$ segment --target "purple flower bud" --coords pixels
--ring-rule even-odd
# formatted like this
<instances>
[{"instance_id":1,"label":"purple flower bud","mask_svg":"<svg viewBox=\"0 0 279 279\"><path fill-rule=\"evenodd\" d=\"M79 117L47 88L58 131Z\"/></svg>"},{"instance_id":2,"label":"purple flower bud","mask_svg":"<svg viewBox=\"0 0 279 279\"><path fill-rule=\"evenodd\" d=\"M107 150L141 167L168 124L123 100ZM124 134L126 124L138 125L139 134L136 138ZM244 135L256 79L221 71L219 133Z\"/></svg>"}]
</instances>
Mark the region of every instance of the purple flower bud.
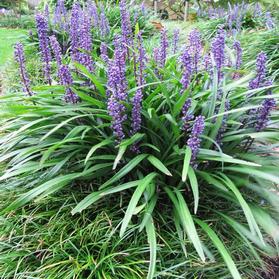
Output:
<instances>
[{"instance_id":1,"label":"purple flower bud","mask_svg":"<svg viewBox=\"0 0 279 279\"><path fill-rule=\"evenodd\" d=\"M260 17L262 14L262 9L259 3L257 2L254 7L254 17Z\"/></svg>"},{"instance_id":2,"label":"purple flower bud","mask_svg":"<svg viewBox=\"0 0 279 279\"><path fill-rule=\"evenodd\" d=\"M239 41L235 41L233 45L233 47L235 51L236 56L235 61L235 69L238 70L240 69L242 62L242 49ZM241 74L237 72L235 72L232 77L233 79L237 79L241 77Z\"/></svg>"},{"instance_id":3,"label":"purple flower bud","mask_svg":"<svg viewBox=\"0 0 279 279\"><path fill-rule=\"evenodd\" d=\"M90 21L87 15L83 14L83 20L81 23L78 42L79 49L76 54L76 58L75 60L79 63L85 66L88 70L92 72L94 71L94 67L93 62L91 55L92 49L92 45L91 28Z\"/></svg>"},{"instance_id":4,"label":"purple flower bud","mask_svg":"<svg viewBox=\"0 0 279 279\"><path fill-rule=\"evenodd\" d=\"M222 120L222 124L217 134L216 138L216 142L220 145L222 145L222 140L225 132L227 128L227 126L228 114L224 115ZM225 103L225 107L224 112L229 111L230 107L230 101L228 100L227 99Z\"/></svg>"},{"instance_id":5,"label":"purple flower bud","mask_svg":"<svg viewBox=\"0 0 279 279\"><path fill-rule=\"evenodd\" d=\"M249 88L252 89L260 88L263 84L265 80L266 76L266 67L267 57L265 53L264 52L260 52L257 57L256 64L256 77L252 80L249 83Z\"/></svg>"},{"instance_id":6,"label":"purple flower bud","mask_svg":"<svg viewBox=\"0 0 279 279\"><path fill-rule=\"evenodd\" d=\"M274 28L275 26L275 24L273 20L270 12L266 12L265 16L266 22L266 26L268 30L270 30Z\"/></svg>"},{"instance_id":7,"label":"purple flower bud","mask_svg":"<svg viewBox=\"0 0 279 279\"><path fill-rule=\"evenodd\" d=\"M108 35L110 31L110 28L109 23L104 10L103 6L101 7L100 24L100 32L102 37L104 37Z\"/></svg>"},{"instance_id":8,"label":"purple flower bud","mask_svg":"<svg viewBox=\"0 0 279 279\"><path fill-rule=\"evenodd\" d=\"M125 61L126 53L126 49L120 37L116 37L114 40L115 50L113 60L109 60L108 70L107 93L108 100L107 105L109 114L112 118L112 129L117 141L121 141L125 136L123 129L123 123L127 118L125 105L122 103L126 101L128 97L127 92L126 69Z\"/></svg>"},{"instance_id":9,"label":"purple flower bud","mask_svg":"<svg viewBox=\"0 0 279 279\"><path fill-rule=\"evenodd\" d=\"M192 72L193 72L193 67L192 58L190 54L189 48L186 48L182 55L180 59L183 67L183 71L181 80L180 81L182 85L182 91L186 90L190 84Z\"/></svg>"},{"instance_id":10,"label":"purple flower bud","mask_svg":"<svg viewBox=\"0 0 279 279\"><path fill-rule=\"evenodd\" d=\"M74 61L76 61L76 56L78 51L79 45L79 40L80 22L82 12L81 8L78 2L75 2L72 8L71 17L70 31L71 49L71 56Z\"/></svg>"},{"instance_id":11,"label":"purple flower bud","mask_svg":"<svg viewBox=\"0 0 279 279\"><path fill-rule=\"evenodd\" d=\"M206 53L204 56L203 61L205 71L206 71L212 75L212 66L211 55L210 53Z\"/></svg>"},{"instance_id":12,"label":"purple flower bud","mask_svg":"<svg viewBox=\"0 0 279 279\"><path fill-rule=\"evenodd\" d=\"M88 15L91 20L94 27L98 27L99 25L99 19L98 10L96 5L94 1L90 0L88 2L87 0L87 5Z\"/></svg>"},{"instance_id":13,"label":"purple flower bud","mask_svg":"<svg viewBox=\"0 0 279 279\"><path fill-rule=\"evenodd\" d=\"M137 44L138 52L138 61L137 61L139 65L138 68L137 78L137 82L138 86L143 86L145 83L144 77L144 73L143 73L145 69L147 60L146 52L143 45L143 41L141 32L140 31L137 35L137 39L138 45Z\"/></svg>"},{"instance_id":14,"label":"purple flower bud","mask_svg":"<svg viewBox=\"0 0 279 279\"><path fill-rule=\"evenodd\" d=\"M22 82L24 92L31 96L33 95L33 93L30 88L30 82L25 65L25 58L24 53L23 46L21 43L17 43L15 46L14 54L15 58L19 65L20 74Z\"/></svg>"},{"instance_id":15,"label":"purple flower bud","mask_svg":"<svg viewBox=\"0 0 279 279\"><path fill-rule=\"evenodd\" d=\"M264 100L261 106L257 111L256 116L257 114L256 131L258 132L266 128L268 123L271 111L275 109L276 107L276 102L274 98L268 98Z\"/></svg>"},{"instance_id":16,"label":"purple flower bud","mask_svg":"<svg viewBox=\"0 0 279 279\"><path fill-rule=\"evenodd\" d=\"M120 0L119 7L120 5L121 23L121 27L123 40L126 45L126 49L128 54L128 46L132 46L133 35L130 18L129 10L126 4L126 1L124 0Z\"/></svg>"},{"instance_id":17,"label":"purple flower bud","mask_svg":"<svg viewBox=\"0 0 279 279\"><path fill-rule=\"evenodd\" d=\"M175 29L173 35L173 42L172 46L173 50L173 54L177 54L176 53L178 49L179 35L180 31L179 29Z\"/></svg>"},{"instance_id":18,"label":"purple flower bud","mask_svg":"<svg viewBox=\"0 0 279 279\"><path fill-rule=\"evenodd\" d=\"M145 50L143 47L143 42L141 34L141 32L139 32L137 36L139 54L138 55L138 66L137 81L137 85L139 88L137 89L133 99L132 120L132 128L131 133L132 135L139 131L141 126L141 107L143 95L141 86L143 86L145 82L144 77L144 73L143 73L145 68L146 58Z\"/></svg>"},{"instance_id":19,"label":"purple flower bud","mask_svg":"<svg viewBox=\"0 0 279 279\"><path fill-rule=\"evenodd\" d=\"M58 67L59 68L61 66L62 62L62 53L60 45L55 36L56 35L52 35L50 38L50 42L52 50L56 60Z\"/></svg>"},{"instance_id":20,"label":"purple flower bud","mask_svg":"<svg viewBox=\"0 0 279 279\"><path fill-rule=\"evenodd\" d=\"M167 50L169 45L167 35L167 31L166 29L162 29L161 32L161 38L159 52L159 67L163 68L165 65L166 60L167 56Z\"/></svg>"},{"instance_id":21,"label":"purple flower bud","mask_svg":"<svg viewBox=\"0 0 279 279\"><path fill-rule=\"evenodd\" d=\"M233 45L233 47L236 53L236 56L235 69L239 69L241 67L242 61L242 49L239 41L235 41Z\"/></svg>"},{"instance_id":22,"label":"purple flower bud","mask_svg":"<svg viewBox=\"0 0 279 279\"><path fill-rule=\"evenodd\" d=\"M48 24L47 20L43 14L37 14L35 18L36 18L37 31L38 33L40 49L41 57L44 64L44 74L45 78L50 85L51 83L51 78L50 76L51 68L50 64L51 60L51 54L49 46Z\"/></svg>"},{"instance_id":23,"label":"purple flower bud","mask_svg":"<svg viewBox=\"0 0 279 279\"><path fill-rule=\"evenodd\" d=\"M194 70L197 74L198 70L198 64L201 57L202 45L200 32L196 29L195 29L191 31L189 35L189 41L190 45L189 49L191 54L193 58L193 64Z\"/></svg>"},{"instance_id":24,"label":"purple flower bud","mask_svg":"<svg viewBox=\"0 0 279 279\"><path fill-rule=\"evenodd\" d=\"M66 92L64 96L64 98L67 103L71 103L74 104L78 102L79 101L79 97L72 91L70 87L73 83L72 75L71 74L68 65L61 65L61 67L59 69L59 73L58 73L61 85L65 86L66 90Z\"/></svg>"},{"instance_id":25,"label":"purple flower bud","mask_svg":"<svg viewBox=\"0 0 279 279\"><path fill-rule=\"evenodd\" d=\"M188 98L185 102L182 109L182 116L183 126L182 130L185 131L187 131L189 128L189 121L190 121L194 118L193 114L189 112L190 106L191 108L192 100L191 98Z\"/></svg>"},{"instance_id":26,"label":"purple flower bud","mask_svg":"<svg viewBox=\"0 0 279 279\"><path fill-rule=\"evenodd\" d=\"M53 22L56 26L57 24L59 28L64 31L68 31L69 28L68 15L64 2L64 0L58 0L54 11L54 15Z\"/></svg>"},{"instance_id":27,"label":"purple flower bud","mask_svg":"<svg viewBox=\"0 0 279 279\"><path fill-rule=\"evenodd\" d=\"M199 151L200 146L201 142L201 138L200 138L204 130L205 126L205 120L203 116L200 115L195 118L195 119L189 139L187 141L187 146L191 148L192 154L191 161L191 165L195 167L197 166L195 163L196 158Z\"/></svg>"},{"instance_id":28,"label":"purple flower bud","mask_svg":"<svg viewBox=\"0 0 279 279\"><path fill-rule=\"evenodd\" d=\"M214 60L217 71L218 77L218 82L220 82L223 76L222 68L223 68L225 61L225 34L224 30L219 30L218 34L217 34L212 43L211 47L211 51L213 55Z\"/></svg>"},{"instance_id":29,"label":"purple flower bud","mask_svg":"<svg viewBox=\"0 0 279 279\"><path fill-rule=\"evenodd\" d=\"M101 42L100 48L100 52L102 60L106 63L110 62L109 61L108 53L108 49L107 45L103 42Z\"/></svg>"}]
</instances>

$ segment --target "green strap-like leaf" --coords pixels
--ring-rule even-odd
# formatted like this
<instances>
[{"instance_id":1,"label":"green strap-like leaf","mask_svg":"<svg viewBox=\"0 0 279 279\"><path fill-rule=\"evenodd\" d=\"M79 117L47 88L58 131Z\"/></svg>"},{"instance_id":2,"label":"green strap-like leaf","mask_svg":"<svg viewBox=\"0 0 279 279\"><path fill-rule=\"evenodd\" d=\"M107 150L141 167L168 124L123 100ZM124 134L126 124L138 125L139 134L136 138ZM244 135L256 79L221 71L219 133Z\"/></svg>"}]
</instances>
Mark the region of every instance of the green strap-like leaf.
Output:
<instances>
[{"instance_id":1,"label":"green strap-like leaf","mask_svg":"<svg viewBox=\"0 0 279 279\"><path fill-rule=\"evenodd\" d=\"M196 215L197 211L199 202L199 193L198 182L194 171L192 167L189 167L188 174L194 198L194 212Z\"/></svg>"},{"instance_id":2,"label":"green strap-like leaf","mask_svg":"<svg viewBox=\"0 0 279 279\"><path fill-rule=\"evenodd\" d=\"M88 153L84 162L85 165L96 150L113 142L112 141L111 139L106 139L97 144L92 147Z\"/></svg>"},{"instance_id":3,"label":"green strap-like leaf","mask_svg":"<svg viewBox=\"0 0 279 279\"><path fill-rule=\"evenodd\" d=\"M141 180L130 201L124 217L121 225L120 232L120 237L122 237L123 236L130 221L132 217L134 211L138 203L138 202L147 186L148 186L155 177L158 174L153 172L154 173L151 173Z\"/></svg>"},{"instance_id":4,"label":"green strap-like leaf","mask_svg":"<svg viewBox=\"0 0 279 279\"><path fill-rule=\"evenodd\" d=\"M185 152L184 160L183 164L182 175L182 181L185 182L187 177L189 167L191 159L191 153L192 155L191 148L187 146Z\"/></svg>"},{"instance_id":5,"label":"green strap-like leaf","mask_svg":"<svg viewBox=\"0 0 279 279\"><path fill-rule=\"evenodd\" d=\"M11 211L9 210L14 210L24 205L45 192L46 191L53 192L58 190L70 183L81 175L81 173L74 173L66 175L60 176L50 180L35 188L22 195L22 196L17 199L6 208L0 213Z\"/></svg>"},{"instance_id":6,"label":"green strap-like leaf","mask_svg":"<svg viewBox=\"0 0 279 279\"><path fill-rule=\"evenodd\" d=\"M135 180L137 181L133 181L114 187L110 187L109 189L105 189L100 191L94 192L85 197L82 201L77 204L76 206L71 212L73 215L77 213L79 213L100 199L107 195L119 192L130 188L135 187L139 184L140 180Z\"/></svg>"},{"instance_id":7,"label":"green strap-like leaf","mask_svg":"<svg viewBox=\"0 0 279 279\"><path fill-rule=\"evenodd\" d=\"M227 266L230 271L233 278L234 279L241 279L241 277L239 273L235 264L226 248L223 243L219 238L215 232L205 223L198 219L194 219L208 235L212 241L215 246L218 250L222 256Z\"/></svg>"},{"instance_id":8,"label":"green strap-like leaf","mask_svg":"<svg viewBox=\"0 0 279 279\"><path fill-rule=\"evenodd\" d=\"M156 234L154 225L152 216L151 218L149 218L145 226L148 239L150 254L150 259L148 272L147 277L147 279L151 279L154 278L155 273L156 269L156 255L157 249Z\"/></svg>"},{"instance_id":9,"label":"green strap-like leaf","mask_svg":"<svg viewBox=\"0 0 279 279\"><path fill-rule=\"evenodd\" d=\"M123 177L137 166L141 161L147 157L147 154L140 154L134 158L127 164L122 168L111 178L102 185L101 184L100 189L102 189L108 186L117 181Z\"/></svg>"},{"instance_id":10,"label":"green strap-like leaf","mask_svg":"<svg viewBox=\"0 0 279 279\"><path fill-rule=\"evenodd\" d=\"M147 158L152 165L165 174L169 176L173 176L172 175L168 169L166 167L159 159L152 155L149 155L151 156L147 156L149 157Z\"/></svg>"}]
</instances>

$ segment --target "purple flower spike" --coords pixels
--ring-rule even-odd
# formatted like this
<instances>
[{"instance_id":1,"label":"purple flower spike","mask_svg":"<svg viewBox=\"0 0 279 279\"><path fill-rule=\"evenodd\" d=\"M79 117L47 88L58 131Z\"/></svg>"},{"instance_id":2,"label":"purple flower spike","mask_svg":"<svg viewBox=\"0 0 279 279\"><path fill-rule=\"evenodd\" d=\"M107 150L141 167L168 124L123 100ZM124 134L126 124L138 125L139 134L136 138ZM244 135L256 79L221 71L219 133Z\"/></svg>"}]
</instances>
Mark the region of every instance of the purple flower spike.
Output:
<instances>
[{"instance_id":1,"label":"purple flower spike","mask_svg":"<svg viewBox=\"0 0 279 279\"><path fill-rule=\"evenodd\" d=\"M109 61L108 53L108 49L107 45L103 42L101 42L100 48L100 52L102 60L106 63L110 62Z\"/></svg>"},{"instance_id":2,"label":"purple flower spike","mask_svg":"<svg viewBox=\"0 0 279 279\"><path fill-rule=\"evenodd\" d=\"M138 88L134 96L133 101L132 119L132 132L131 130L132 135L139 131L141 127L141 105L143 96L141 88Z\"/></svg>"},{"instance_id":3,"label":"purple flower spike","mask_svg":"<svg viewBox=\"0 0 279 279\"><path fill-rule=\"evenodd\" d=\"M69 28L68 15L64 2L64 0L58 0L54 12L54 16L53 21L56 26L57 24L59 28L64 31L68 31Z\"/></svg>"},{"instance_id":4,"label":"purple flower spike","mask_svg":"<svg viewBox=\"0 0 279 279\"><path fill-rule=\"evenodd\" d=\"M173 44L172 46L173 50L173 54L177 54L176 53L178 49L179 35L180 31L179 29L175 29L173 35Z\"/></svg>"},{"instance_id":5,"label":"purple flower spike","mask_svg":"<svg viewBox=\"0 0 279 279\"><path fill-rule=\"evenodd\" d=\"M102 5L101 9L100 22L100 32L102 37L104 37L108 35L110 31L110 28L108 20L105 13L104 7Z\"/></svg>"},{"instance_id":6,"label":"purple flower spike","mask_svg":"<svg viewBox=\"0 0 279 279\"><path fill-rule=\"evenodd\" d=\"M270 12L266 12L265 16L266 22L266 26L268 30L270 30L274 28L275 26L275 24L273 20Z\"/></svg>"},{"instance_id":7,"label":"purple flower spike","mask_svg":"<svg viewBox=\"0 0 279 279\"><path fill-rule=\"evenodd\" d=\"M189 120L190 122L193 118L194 117L193 114L189 112L189 108L190 109L192 103L192 99L190 98L188 98L184 104L182 110L182 115L183 127L182 129L183 131L187 131L189 128Z\"/></svg>"},{"instance_id":8,"label":"purple flower spike","mask_svg":"<svg viewBox=\"0 0 279 279\"><path fill-rule=\"evenodd\" d=\"M219 30L218 34L217 35L214 39L211 46L211 52L212 52L216 67L218 76L218 82L220 82L223 76L222 69L224 65L225 61L225 34L224 30Z\"/></svg>"},{"instance_id":9,"label":"purple flower spike","mask_svg":"<svg viewBox=\"0 0 279 279\"><path fill-rule=\"evenodd\" d=\"M112 119L112 129L117 141L118 142L125 138L123 127L124 122L127 118L125 104L124 106L123 102L127 101L128 96L127 95L126 67L125 65L126 49L120 37L116 37L114 40L115 49L114 56L113 60L109 60L108 72L107 91L108 103L107 101L108 112Z\"/></svg>"},{"instance_id":10,"label":"purple flower spike","mask_svg":"<svg viewBox=\"0 0 279 279\"><path fill-rule=\"evenodd\" d=\"M87 15L83 15L83 20L80 27L79 45L79 49L77 53L76 54L76 61L81 64L85 66L90 72L94 71L94 64L91 56L92 48L92 44L91 29L90 20Z\"/></svg>"},{"instance_id":11,"label":"purple flower spike","mask_svg":"<svg viewBox=\"0 0 279 279\"><path fill-rule=\"evenodd\" d=\"M163 68L165 65L166 60L167 56L167 50L169 45L167 35L167 31L166 29L162 29L161 33L161 37L159 53L159 67Z\"/></svg>"},{"instance_id":12,"label":"purple flower spike","mask_svg":"<svg viewBox=\"0 0 279 279\"><path fill-rule=\"evenodd\" d=\"M88 3L87 4L88 16L90 17L92 24L94 27L98 27L99 25L99 19L98 10L96 5L94 1L90 0L86 2Z\"/></svg>"},{"instance_id":13,"label":"purple flower spike","mask_svg":"<svg viewBox=\"0 0 279 279\"><path fill-rule=\"evenodd\" d=\"M141 85L142 87L145 83L144 74L144 70L146 66L146 57L145 50L143 46L143 42L141 34L141 32L139 32L137 36L139 53L138 56L138 65L137 82L137 86L140 86L139 87L136 92L133 99L132 120L132 127L131 134L134 134L141 129L141 113L142 101L143 95Z\"/></svg>"},{"instance_id":14,"label":"purple flower spike","mask_svg":"<svg viewBox=\"0 0 279 279\"><path fill-rule=\"evenodd\" d=\"M192 58L190 54L189 48L186 48L181 57L181 62L183 66L183 70L182 77L180 81L182 85L182 91L186 90L189 86L190 85L191 77L193 71L193 67Z\"/></svg>"},{"instance_id":15,"label":"purple flower spike","mask_svg":"<svg viewBox=\"0 0 279 279\"><path fill-rule=\"evenodd\" d=\"M41 57L44 64L44 76L50 86L51 84L51 78L50 76L51 68L50 64L51 60L51 54L49 46L48 24L47 20L43 14L37 14L35 18L36 18L37 31L38 33L41 56Z\"/></svg>"},{"instance_id":16,"label":"purple flower spike","mask_svg":"<svg viewBox=\"0 0 279 279\"><path fill-rule=\"evenodd\" d=\"M256 131L258 132L266 128L267 127L271 111L275 109L276 107L276 102L274 98L269 98L265 100L264 100L261 107L258 109L257 114Z\"/></svg>"},{"instance_id":17,"label":"purple flower spike","mask_svg":"<svg viewBox=\"0 0 279 279\"><path fill-rule=\"evenodd\" d=\"M121 20L121 27L123 40L126 45L126 50L128 54L128 47L133 45L133 35L130 18L129 10L126 4L126 1L124 0L120 0L120 5L119 3L120 8Z\"/></svg>"},{"instance_id":18,"label":"purple flower spike","mask_svg":"<svg viewBox=\"0 0 279 279\"><path fill-rule=\"evenodd\" d=\"M249 86L250 89L255 89L260 87L264 85L264 83L266 76L266 67L267 57L265 53L264 52L260 52L257 57L256 64L256 73L257 71L256 77L252 80L250 81Z\"/></svg>"},{"instance_id":19,"label":"purple flower spike","mask_svg":"<svg viewBox=\"0 0 279 279\"><path fill-rule=\"evenodd\" d=\"M192 166L196 168L197 166L197 164L195 162L197 155L198 154L201 142L201 138L200 138L204 130L205 126L205 121L204 117L200 115L195 118L194 124L192 128L191 134L187 142L187 146L189 146L192 152L191 163Z\"/></svg>"},{"instance_id":20,"label":"purple flower spike","mask_svg":"<svg viewBox=\"0 0 279 279\"><path fill-rule=\"evenodd\" d=\"M242 62L242 49L239 41L235 41L233 45L234 51L235 49L236 56L235 65L235 69L238 70L240 69ZM233 75L233 79L237 79L241 77L240 73L235 72Z\"/></svg>"},{"instance_id":21,"label":"purple flower spike","mask_svg":"<svg viewBox=\"0 0 279 279\"><path fill-rule=\"evenodd\" d=\"M79 101L79 97L72 91L70 87L73 83L73 79L69 69L68 65L61 65L60 69L59 70L59 74L60 84L65 86L66 88L66 92L64 96L64 98L67 103L71 103L74 104L78 102Z\"/></svg>"},{"instance_id":22,"label":"purple flower spike","mask_svg":"<svg viewBox=\"0 0 279 279\"><path fill-rule=\"evenodd\" d=\"M52 35L50 38L50 42L52 50L56 60L58 68L61 66L62 62L62 53L61 48L58 41L57 40L55 36L56 35Z\"/></svg>"},{"instance_id":23,"label":"purple flower spike","mask_svg":"<svg viewBox=\"0 0 279 279\"><path fill-rule=\"evenodd\" d=\"M143 41L141 32L139 32L137 36L138 46L138 52L139 50L138 57L138 61L139 67L137 77L138 75L138 80L137 82L138 86L143 86L145 83L144 77L144 73L143 73L145 69L146 65L147 59L146 53L143 45Z\"/></svg>"},{"instance_id":24,"label":"purple flower spike","mask_svg":"<svg viewBox=\"0 0 279 279\"><path fill-rule=\"evenodd\" d=\"M79 3L75 2L72 8L71 17L70 31L71 49L71 56L74 61L76 61L76 56L78 51L79 45L79 36L80 26L80 22L82 11L80 6Z\"/></svg>"},{"instance_id":25,"label":"purple flower spike","mask_svg":"<svg viewBox=\"0 0 279 279\"><path fill-rule=\"evenodd\" d=\"M15 46L14 54L15 58L19 65L20 74L22 82L24 92L31 96L33 95L33 93L30 88L30 79L29 79L25 65L25 58L24 53L23 46L21 43L17 43Z\"/></svg>"},{"instance_id":26,"label":"purple flower spike","mask_svg":"<svg viewBox=\"0 0 279 279\"><path fill-rule=\"evenodd\" d=\"M190 47L190 51L193 58L194 70L196 74L198 71L198 64L201 57L202 45L200 32L196 29L194 29L194 30L190 32L189 37Z\"/></svg>"}]
</instances>

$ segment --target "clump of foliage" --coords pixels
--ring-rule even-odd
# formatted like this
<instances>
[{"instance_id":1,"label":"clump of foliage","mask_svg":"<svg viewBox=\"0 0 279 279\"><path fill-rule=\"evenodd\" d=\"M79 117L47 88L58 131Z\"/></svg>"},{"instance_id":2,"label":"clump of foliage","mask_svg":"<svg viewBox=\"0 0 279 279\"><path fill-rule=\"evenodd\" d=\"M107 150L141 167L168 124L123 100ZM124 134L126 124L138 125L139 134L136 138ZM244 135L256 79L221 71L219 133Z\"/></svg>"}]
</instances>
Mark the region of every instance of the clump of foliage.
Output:
<instances>
[{"instance_id":1,"label":"clump of foliage","mask_svg":"<svg viewBox=\"0 0 279 279\"><path fill-rule=\"evenodd\" d=\"M221 27L227 30L234 36L242 30L258 29L265 29L270 30L276 27L276 20L269 11L265 11L259 3L249 4L243 2L240 4L228 5L227 9L220 7L210 8L206 10L199 10L199 17L207 20L201 23L206 37L210 37L214 36L217 30Z\"/></svg>"},{"instance_id":2,"label":"clump of foliage","mask_svg":"<svg viewBox=\"0 0 279 279\"><path fill-rule=\"evenodd\" d=\"M233 278L241 278L241 267L235 264L252 256L259 263L259 254L277 255L278 236L275 232L278 225L278 197L274 192L279 179L277 171L279 160L273 149L277 144L278 132L275 125L278 121L276 85L272 85L273 78L268 76L266 67L267 55L262 51L257 57L255 71L252 75L242 63L242 49L240 43L226 44L226 32L220 29L211 43L209 52L205 52L203 39L197 29L190 32L188 45L182 49L177 46L177 37L170 43L167 31L162 29L160 43L147 52L144 37L137 23L132 21L126 3L122 0L119 8L121 16L121 33L113 37L110 28L106 35L114 38L110 45L104 39L97 48L92 39L92 17L77 3L73 6L70 20L69 49L54 36L50 36L48 20L45 14L36 14L36 23L45 84L32 88L29 74L25 66L25 58L22 44L16 46L16 57L22 79L24 94L16 93L2 97L2 121L0 146L1 154L0 161L6 164L0 179L7 187L24 187L27 191L1 210L3 214L16 210L37 198L42 199L64 190L65 195L71 196L71 188L81 184L82 191L88 193L71 205L71 213L75 216L91 210L95 204L110 197L120 201L125 195L125 211L119 227L121 238L126 238L130 228L146 232L150 253L147 278L153 278L156 274L158 243L158 233L168 220L168 226L174 228L182 251L187 258L187 247L191 245L195 251L195 262L199 266L215 260L214 253L219 253ZM229 243L235 243L235 239L250 252L239 255ZM164 211L170 218L156 218Z\"/></svg>"}]
</instances>

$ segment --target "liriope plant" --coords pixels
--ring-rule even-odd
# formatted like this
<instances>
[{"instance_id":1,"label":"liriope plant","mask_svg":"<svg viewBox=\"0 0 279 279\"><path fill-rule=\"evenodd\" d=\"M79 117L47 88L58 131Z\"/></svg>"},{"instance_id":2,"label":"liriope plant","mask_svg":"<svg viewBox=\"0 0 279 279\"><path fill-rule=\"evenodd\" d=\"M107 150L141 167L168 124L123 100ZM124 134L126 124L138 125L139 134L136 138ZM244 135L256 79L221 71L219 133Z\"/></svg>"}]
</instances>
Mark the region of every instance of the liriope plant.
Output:
<instances>
[{"instance_id":1,"label":"liriope plant","mask_svg":"<svg viewBox=\"0 0 279 279\"><path fill-rule=\"evenodd\" d=\"M55 38L48 39L44 15L36 17L45 76L47 85L30 88L24 64L23 48L17 44L16 55L24 85L25 96L19 93L1 97L1 113L2 121L0 146L1 154L0 161L6 164L0 180L10 187L24 186L27 191L7 207L2 209L2 214L14 210L36 199L51 195L69 185L79 183L86 189L93 188L93 192L77 202L71 213L76 214L89 209L91 205L111 195L129 195L130 203L123 205L125 211L120 228L120 237L125 236L128 226L134 226L141 231L145 230L150 248L150 264L147 279L156 276L156 253L157 249L156 228L162 226L154 218L164 205L172 211L174 224L184 252L185 246L185 234L194 247L202 265L210 258L210 252L203 240L205 236L209 238L223 258L233 278L242 278L233 259L217 229L221 221L243 240L256 255L256 249L270 255L276 254L278 239L276 233L277 223L278 197L274 191L279 180L277 172L279 162L276 151L278 136L276 102L278 98L277 88L267 76L265 52L258 55L255 72L246 71L241 64L241 50L238 42L226 49L224 30L220 30L212 42L209 53L204 53L202 38L197 30L191 31L187 45L175 53L169 53L170 45L166 30L162 30L160 45L146 51L141 33L137 28L134 36L125 2L121 1L120 5L122 25L121 35L116 35L111 49L105 45L101 54L95 49L92 53L92 40L86 17L79 23L81 32L72 31L71 58L62 56ZM50 72L49 42L57 63L57 75ZM220 203L226 208L233 205L239 211L227 215ZM240 209L247 222L242 224L236 219ZM78 17L80 13L73 13L72 17ZM204 222L211 216L212 222ZM263 207L261 203L272 205ZM264 237L269 234L272 239Z\"/></svg>"}]
</instances>

